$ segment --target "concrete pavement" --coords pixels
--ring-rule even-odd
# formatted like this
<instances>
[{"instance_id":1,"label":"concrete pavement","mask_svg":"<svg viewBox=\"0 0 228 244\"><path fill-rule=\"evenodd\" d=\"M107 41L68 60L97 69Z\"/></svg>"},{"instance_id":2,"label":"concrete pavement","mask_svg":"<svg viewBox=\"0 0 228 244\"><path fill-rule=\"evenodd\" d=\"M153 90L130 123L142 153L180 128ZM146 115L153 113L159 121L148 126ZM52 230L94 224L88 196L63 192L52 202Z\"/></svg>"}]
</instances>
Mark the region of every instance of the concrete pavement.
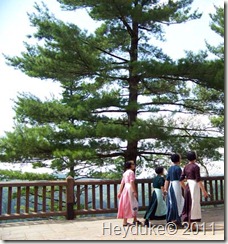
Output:
<instances>
[{"instance_id":1,"label":"concrete pavement","mask_svg":"<svg viewBox=\"0 0 228 244\"><path fill-rule=\"evenodd\" d=\"M22 222L0 223L0 239L3 240L60 240L64 241L67 240L145 240L188 240L224 240L224 205L220 206L207 208L203 207L202 210L202 221L199 225L199 231L190 232L185 229L180 229L176 230L171 228L164 220L160 221L153 221L153 226L149 228L138 226L123 227L121 219L102 217L79 218L72 220L51 220L29 221ZM139 220L143 221L143 217L139 215Z\"/></svg>"}]
</instances>

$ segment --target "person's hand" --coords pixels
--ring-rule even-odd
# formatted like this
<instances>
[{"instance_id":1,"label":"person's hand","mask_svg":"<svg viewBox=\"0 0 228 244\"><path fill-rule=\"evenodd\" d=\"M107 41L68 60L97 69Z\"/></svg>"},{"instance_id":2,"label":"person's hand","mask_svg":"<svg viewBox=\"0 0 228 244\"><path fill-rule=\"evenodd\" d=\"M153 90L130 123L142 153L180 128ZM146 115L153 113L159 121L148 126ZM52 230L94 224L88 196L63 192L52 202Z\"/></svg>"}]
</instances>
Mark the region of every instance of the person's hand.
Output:
<instances>
[{"instance_id":1,"label":"person's hand","mask_svg":"<svg viewBox=\"0 0 228 244\"><path fill-rule=\"evenodd\" d=\"M121 195L120 191L117 195L118 199L119 199Z\"/></svg>"},{"instance_id":2,"label":"person's hand","mask_svg":"<svg viewBox=\"0 0 228 244\"><path fill-rule=\"evenodd\" d=\"M137 192L133 192L133 193L136 199L138 197Z\"/></svg>"},{"instance_id":3,"label":"person's hand","mask_svg":"<svg viewBox=\"0 0 228 244\"><path fill-rule=\"evenodd\" d=\"M209 196L209 194L205 191L204 190L203 194L205 198L208 198Z\"/></svg>"}]
</instances>

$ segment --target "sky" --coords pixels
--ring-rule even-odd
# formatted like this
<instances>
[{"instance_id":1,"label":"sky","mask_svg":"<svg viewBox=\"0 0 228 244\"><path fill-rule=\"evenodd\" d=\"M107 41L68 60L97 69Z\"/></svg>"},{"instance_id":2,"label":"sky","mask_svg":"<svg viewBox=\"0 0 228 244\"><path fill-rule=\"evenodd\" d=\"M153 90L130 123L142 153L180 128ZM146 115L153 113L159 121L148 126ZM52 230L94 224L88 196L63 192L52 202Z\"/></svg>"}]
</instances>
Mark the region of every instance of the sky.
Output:
<instances>
[{"instance_id":1,"label":"sky","mask_svg":"<svg viewBox=\"0 0 228 244\"><path fill-rule=\"evenodd\" d=\"M15 115L13 108L16 97L21 93L30 93L44 100L53 97L60 97L61 89L58 83L54 83L49 80L43 80L29 77L20 71L16 70L12 67L7 65L3 54L11 56L20 56L21 52L25 51L23 42L27 40L25 36L35 31L30 25L27 13L35 12L34 3L41 3L41 0L0 0L0 88L0 112L1 116L0 123L0 137L4 136L6 131L12 131L14 124L13 118ZM223 6L225 1L219 0L194 0L193 9L198 8L203 14L201 19L192 21L184 24L170 26L166 31L166 37L167 41L164 43L159 43L164 52L171 56L174 60L185 56L185 50L196 52L206 49L205 44L205 40L211 44L216 46L222 41L220 37L211 30L209 26L210 20L209 13L215 13L214 5L219 6ZM95 23L82 11L76 14L73 12L65 12L60 10L57 0L43 0L53 14L58 18L78 25L81 29L85 29L91 32L100 24Z\"/></svg>"}]
</instances>

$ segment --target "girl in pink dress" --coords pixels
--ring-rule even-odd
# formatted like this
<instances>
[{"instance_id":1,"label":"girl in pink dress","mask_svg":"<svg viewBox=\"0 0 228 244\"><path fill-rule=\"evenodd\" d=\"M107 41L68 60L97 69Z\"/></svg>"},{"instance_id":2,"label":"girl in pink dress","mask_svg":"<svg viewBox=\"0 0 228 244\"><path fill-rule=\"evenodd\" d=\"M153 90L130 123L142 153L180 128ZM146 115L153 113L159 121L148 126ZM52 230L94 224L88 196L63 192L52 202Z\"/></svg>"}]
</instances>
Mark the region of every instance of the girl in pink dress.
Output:
<instances>
[{"instance_id":1,"label":"girl in pink dress","mask_svg":"<svg viewBox=\"0 0 228 244\"><path fill-rule=\"evenodd\" d=\"M129 161L125 163L125 171L121 182L120 189L117 196L119 198L119 202L117 218L119 218L123 219L123 226L125 226L132 225L126 221L129 218L134 218L133 223L134 225L139 224L141 224L141 222L137 220L138 207L137 194L135 185L134 180L135 182L135 175L134 171L135 169L135 165L133 161Z\"/></svg>"}]
</instances>

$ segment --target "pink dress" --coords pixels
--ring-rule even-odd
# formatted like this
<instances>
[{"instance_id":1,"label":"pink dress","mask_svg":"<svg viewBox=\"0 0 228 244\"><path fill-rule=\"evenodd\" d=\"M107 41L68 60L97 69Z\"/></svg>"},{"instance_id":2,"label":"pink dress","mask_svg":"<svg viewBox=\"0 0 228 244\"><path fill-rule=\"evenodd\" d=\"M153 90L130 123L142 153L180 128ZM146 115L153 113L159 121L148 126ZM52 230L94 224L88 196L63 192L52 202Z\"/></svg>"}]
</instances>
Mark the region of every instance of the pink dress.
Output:
<instances>
[{"instance_id":1,"label":"pink dress","mask_svg":"<svg viewBox=\"0 0 228 244\"><path fill-rule=\"evenodd\" d=\"M124 183L124 187L121 195L119 201L118 211L117 218L132 218L136 216L138 211L138 202L134 195L133 190L130 183L131 182L135 180L135 176L134 172L130 169L129 169L124 172L121 184Z\"/></svg>"}]
</instances>

